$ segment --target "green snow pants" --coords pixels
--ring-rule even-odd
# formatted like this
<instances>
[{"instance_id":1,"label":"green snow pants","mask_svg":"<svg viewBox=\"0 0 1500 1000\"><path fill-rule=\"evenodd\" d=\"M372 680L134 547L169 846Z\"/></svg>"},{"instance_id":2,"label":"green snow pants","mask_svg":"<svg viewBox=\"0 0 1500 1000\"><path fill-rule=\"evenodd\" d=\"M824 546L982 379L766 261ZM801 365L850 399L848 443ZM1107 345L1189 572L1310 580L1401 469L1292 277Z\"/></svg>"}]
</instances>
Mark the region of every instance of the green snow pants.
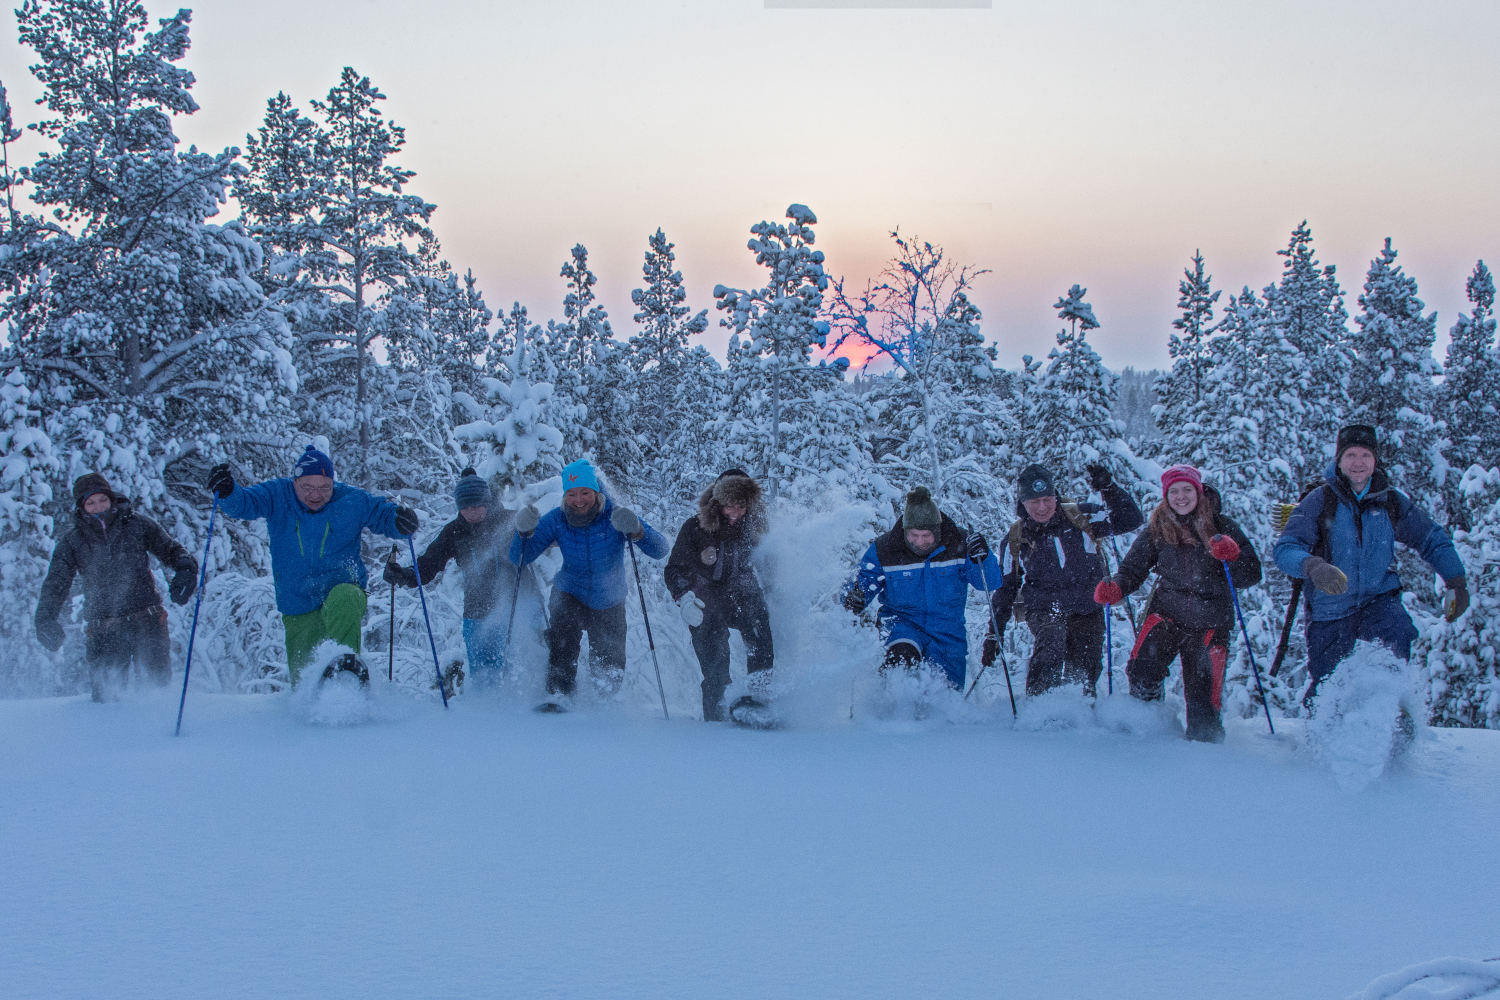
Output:
<instances>
[{"instance_id":1,"label":"green snow pants","mask_svg":"<svg viewBox=\"0 0 1500 1000\"><path fill-rule=\"evenodd\" d=\"M357 654L361 648L362 621L367 607L367 597L364 591L351 582L335 585L319 609L302 615L283 615L287 657L292 686L296 686L302 668L310 662L314 649L325 639L341 644Z\"/></svg>"}]
</instances>

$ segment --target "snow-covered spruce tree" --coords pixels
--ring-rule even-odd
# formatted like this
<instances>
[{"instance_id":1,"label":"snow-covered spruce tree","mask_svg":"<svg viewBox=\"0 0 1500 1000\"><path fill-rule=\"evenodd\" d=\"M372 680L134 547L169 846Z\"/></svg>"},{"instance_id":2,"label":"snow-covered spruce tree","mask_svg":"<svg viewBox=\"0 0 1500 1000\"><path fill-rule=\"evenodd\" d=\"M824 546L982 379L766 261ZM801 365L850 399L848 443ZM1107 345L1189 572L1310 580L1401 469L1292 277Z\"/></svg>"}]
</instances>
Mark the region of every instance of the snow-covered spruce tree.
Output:
<instances>
[{"instance_id":1,"label":"snow-covered spruce tree","mask_svg":"<svg viewBox=\"0 0 1500 1000\"><path fill-rule=\"evenodd\" d=\"M31 127L50 144L22 174L36 203L50 210L48 221L31 228L3 264L6 292L0 312L9 329L2 367L23 370L55 452L70 456L62 479L92 467L106 474L120 491L135 496L184 541L193 542L193 521L207 517L198 485L209 453L231 447L250 456L280 449L291 414L289 396L296 383L285 323L269 306L254 274L262 264L260 249L238 225L212 225L238 168L232 148L216 153L180 150L172 119L196 112L192 74L178 65L189 47L189 12L182 10L150 32L145 8L127 0L37 0L17 11L21 40L38 54L33 71L45 89L41 103L53 116ZM175 511L164 509L163 483L184 485L169 501Z\"/></svg>"},{"instance_id":2,"label":"snow-covered spruce tree","mask_svg":"<svg viewBox=\"0 0 1500 1000\"><path fill-rule=\"evenodd\" d=\"M1458 491L1470 529L1455 531L1454 542L1465 566L1472 603L1467 613L1451 624L1437 618L1426 624L1414 646L1413 657L1426 668L1431 725L1500 729L1500 468L1485 469L1472 465L1460 478Z\"/></svg>"},{"instance_id":3,"label":"snow-covered spruce tree","mask_svg":"<svg viewBox=\"0 0 1500 1000\"><path fill-rule=\"evenodd\" d=\"M1180 332L1170 335L1168 349L1172 367L1156 383L1157 403L1153 408L1153 417L1162 434L1160 453L1165 456L1191 455L1202 440L1203 429L1198 422L1203 415L1202 407L1213 373L1210 340L1216 328L1214 312L1220 292L1212 289L1201 251L1195 251L1191 270L1184 270L1184 279L1179 282L1179 317L1173 321L1173 328Z\"/></svg>"},{"instance_id":4,"label":"snow-covered spruce tree","mask_svg":"<svg viewBox=\"0 0 1500 1000\"><path fill-rule=\"evenodd\" d=\"M379 105L387 97L350 66L323 100L311 101L317 120L303 116L283 93L271 99L261 129L247 138L250 172L234 186L249 229L276 254L272 288L287 288L297 322L298 364L305 377L298 403L305 431L328 434L353 480L361 477L371 450L374 400L371 389L374 341L400 326L380 323L380 312L420 298L421 262L417 252L435 206L403 190L415 173L393 162L406 143L404 129L384 117Z\"/></svg>"},{"instance_id":5,"label":"snow-covered spruce tree","mask_svg":"<svg viewBox=\"0 0 1500 1000\"><path fill-rule=\"evenodd\" d=\"M825 347L830 325L820 316L828 281L822 252L814 249L816 216L806 205L792 204L785 213L790 224L763 221L752 226L748 247L768 273L766 284L753 290L715 286L716 308L726 313L720 324L733 332L727 367L730 388L727 402L728 452L726 459L765 479L772 503L782 494L793 494L797 479L811 477L805 489L819 494L834 483L858 492L868 489L862 469L867 465L858 436L864 419L851 416L856 408L844 402L842 375L847 365L812 367L811 349Z\"/></svg>"},{"instance_id":6,"label":"snow-covered spruce tree","mask_svg":"<svg viewBox=\"0 0 1500 1000\"><path fill-rule=\"evenodd\" d=\"M1040 462L1062 481L1080 481L1086 464L1103 461L1119 477L1125 473L1123 452L1128 452L1119 423L1111 416L1119 379L1104 367L1102 360L1086 339L1087 331L1100 326L1085 298L1087 290L1075 284L1053 306L1069 326L1057 333L1057 347L1050 352L1045 366L1021 398L1019 410L1021 451L1016 461L1021 463Z\"/></svg>"},{"instance_id":7,"label":"snow-covered spruce tree","mask_svg":"<svg viewBox=\"0 0 1500 1000\"><path fill-rule=\"evenodd\" d=\"M628 380L627 354L623 345L614 340L606 310L598 303L594 289L597 279L588 264L588 251L581 243L572 247L570 260L559 270L566 283L562 320L547 324L547 349L556 371L554 391L561 410L571 404L575 409L574 418L555 425L564 435L564 453L573 456L591 455L597 466L610 478L622 482L622 474L635 466L638 457L629 402L621 393Z\"/></svg>"},{"instance_id":8,"label":"snow-covered spruce tree","mask_svg":"<svg viewBox=\"0 0 1500 1000\"><path fill-rule=\"evenodd\" d=\"M1015 430L1012 412L996 391L1004 382L994 369L994 348L986 346L980 329L981 313L967 295L975 279L987 271L949 261L942 248L921 240L908 240L894 230L895 256L859 297L850 299L840 281L834 283L834 350L850 341L884 356L895 366L894 377L881 380L867 399L873 408L872 455L898 497L917 484L929 486L942 508L988 524L1000 520L1005 503L1004 471L1011 466L1008 442Z\"/></svg>"},{"instance_id":9,"label":"snow-covered spruce tree","mask_svg":"<svg viewBox=\"0 0 1500 1000\"><path fill-rule=\"evenodd\" d=\"M1330 456L1338 428L1349 421L1346 406L1353 359L1343 295L1334 266L1321 266L1315 257L1310 229L1305 219L1292 233L1287 248L1276 253L1285 258L1280 282L1264 289L1265 307L1278 339L1295 350L1295 380L1267 411L1267 417L1275 422L1286 448L1265 448L1265 454L1287 464L1292 482L1301 483L1320 477ZM1278 386L1282 384L1282 374L1273 368L1270 374Z\"/></svg>"},{"instance_id":10,"label":"snow-covered spruce tree","mask_svg":"<svg viewBox=\"0 0 1500 1000\"><path fill-rule=\"evenodd\" d=\"M1424 304L1417 294L1417 284L1396 262L1397 255L1388 237L1380 254L1372 261L1359 302L1356 366L1350 385L1351 415L1378 428L1382 442L1382 461L1396 486L1430 503L1447 477L1439 447L1445 428L1437 413L1439 367L1432 353L1436 332L1436 313L1423 314Z\"/></svg>"},{"instance_id":11,"label":"snow-covered spruce tree","mask_svg":"<svg viewBox=\"0 0 1500 1000\"><path fill-rule=\"evenodd\" d=\"M1494 463L1500 455L1500 402L1496 398L1496 387L1500 385L1500 356L1496 349L1495 289L1493 276L1481 259L1465 284L1471 312L1459 316L1451 331L1440 395L1440 412L1446 420L1450 443L1446 456L1452 468L1460 472L1477 463Z\"/></svg>"},{"instance_id":12,"label":"snow-covered spruce tree","mask_svg":"<svg viewBox=\"0 0 1500 1000\"><path fill-rule=\"evenodd\" d=\"M42 427L42 414L23 372L16 367L0 378L0 598L12 612L0 617L0 640L9 652L9 669L0 673L0 695L53 694L59 689L50 657L35 640L30 610L35 604L52 550L51 540L55 535L53 511L65 510L68 504L54 504L52 483L60 481L64 464Z\"/></svg>"},{"instance_id":13,"label":"snow-covered spruce tree","mask_svg":"<svg viewBox=\"0 0 1500 1000\"><path fill-rule=\"evenodd\" d=\"M638 494L660 497L664 502L683 503L693 500L698 483L715 474L706 454L704 427L719 414L717 377L720 367L702 352L690 352L687 341L707 330L706 309L694 313L688 305L682 274L676 267L674 247L659 227L649 238L642 270L645 286L632 291L632 301L638 311L632 316L641 331L629 341L630 393L633 399L634 436L640 450L634 467L625 473L625 482Z\"/></svg>"}]
</instances>

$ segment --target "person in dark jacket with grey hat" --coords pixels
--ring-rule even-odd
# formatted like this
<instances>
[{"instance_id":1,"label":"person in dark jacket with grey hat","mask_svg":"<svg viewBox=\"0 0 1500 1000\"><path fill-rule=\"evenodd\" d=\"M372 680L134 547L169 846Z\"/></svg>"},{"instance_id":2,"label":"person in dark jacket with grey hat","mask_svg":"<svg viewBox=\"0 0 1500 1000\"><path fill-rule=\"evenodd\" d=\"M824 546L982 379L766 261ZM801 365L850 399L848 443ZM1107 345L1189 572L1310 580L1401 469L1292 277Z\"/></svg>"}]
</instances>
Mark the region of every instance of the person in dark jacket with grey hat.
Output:
<instances>
[{"instance_id":1,"label":"person in dark jacket with grey hat","mask_svg":"<svg viewBox=\"0 0 1500 1000\"><path fill-rule=\"evenodd\" d=\"M496 505L490 487L471 467L464 470L452 492L459 516L445 525L418 558L415 569L389 560L382 575L386 581L407 587L416 587L418 572L424 585L429 583L452 561L456 561L463 575L464 597L462 628L471 680L480 685L496 681L504 669L509 629L513 621L518 590L519 570L509 558L508 551L513 526L511 516Z\"/></svg>"},{"instance_id":2,"label":"person in dark jacket with grey hat","mask_svg":"<svg viewBox=\"0 0 1500 1000\"><path fill-rule=\"evenodd\" d=\"M38 641L51 652L60 648L65 636L57 619L76 575L81 582L84 598L86 653L93 700L102 701L114 696L123 685L132 662L156 684L166 684L171 677L167 619L147 556L154 556L174 573L168 591L173 603L184 604L196 589L197 561L149 517L133 510L129 499L114 492L104 476L90 472L74 481L74 525L55 547L34 616Z\"/></svg>"},{"instance_id":3,"label":"person in dark jacket with grey hat","mask_svg":"<svg viewBox=\"0 0 1500 1000\"><path fill-rule=\"evenodd\" d=\"M689 628L702 673L702 700L704 721L720 721L723 716L723 695L731 680L728 634L731 629L739 631L746 649L748 693L735 705L764 705L768 700L773 657L771 629L763 592L752 563L753 552L766 529L766 513L760 485L741 469L730 469L719 476L700 496L698 511L681 526L664 570L667 586Z\"/></svg>"},{"instance_id":4,"label":"person in dark jacket with grey hat","mask_svg":"<svg viewBox=\"0 0 1500 1000\"><path fill-rule=\"evenodd\" d=\"M1000 558L1004 580L993 596L994 618L980 656L986 667L996 658L1000 636L995 636L993 621L1004 629L1018 597L1034 644L1026 675L1026 693L1035 696L1068 682L1081 683L1086 695L1093 696L1101 672L1105 629L1104 613L1092 600L1093 587L1107 569L1098 541L1139 528L1145 519L1140 507L1101 464L1088 465L1089 485L1104 499L1105 510L1084 509L1060 499L1050 471L1036 463L1023 470L1018 478L1016 512L1020 518L1010 528Z\"/></svg>"}]
</instances>

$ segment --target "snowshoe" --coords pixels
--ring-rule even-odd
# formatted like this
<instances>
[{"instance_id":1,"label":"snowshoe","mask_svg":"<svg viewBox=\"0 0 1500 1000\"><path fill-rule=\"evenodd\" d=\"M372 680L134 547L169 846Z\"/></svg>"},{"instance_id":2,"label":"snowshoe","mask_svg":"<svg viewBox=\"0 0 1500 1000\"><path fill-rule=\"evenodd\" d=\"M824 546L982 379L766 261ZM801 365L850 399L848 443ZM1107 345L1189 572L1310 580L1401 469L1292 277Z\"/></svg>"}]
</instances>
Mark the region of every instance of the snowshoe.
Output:
<instances>
[{"instance_id":1,"label":"snowshoe","mask_svg":"<svg viewBox=\"0 0 1500 1000\"><path fill-rule=\"evenodd\" d=\"M340 673L348 673L354 675L362 688L367 688L369 684L369 672L362 660L355 653L346 653L328 665L322 673L321 680L325 682L332 679Z\"/></svg>"},{"instance_id":2,"label":"snowshoe","mask_svg":"<svg viewBox=\"0 0 1500 1000\"><path fill-rule=\"evenodd\" d=\"M563 714L569 711L569 709L563 700L549 700L542 702L535 706L534 711L541 714Z\"/></svg>"},{"instance_id":3,"label":"snowshoe","mask_svg":"<svg viewBox=\"0 0 1500 1000\"><path fill-rule=\"evenodd\" d=\"M728 716L731 722L742 727L763 730L779 728L779 721L766 704L747 695L739 698L729 709Z\"/></svg>"},{"instance_id":4,"label":"snowshoe","mask_svg":"<svg viewBox=\"0 0 1500 1000\"><path fill-rule=\"evenodd\" d=\"M442 681L445 700L450 700L463 691L465 677L462 662L454 662L443 672ZM437 685L436 679L430 686L435 689Z\"/></svg>"}]
</instances>

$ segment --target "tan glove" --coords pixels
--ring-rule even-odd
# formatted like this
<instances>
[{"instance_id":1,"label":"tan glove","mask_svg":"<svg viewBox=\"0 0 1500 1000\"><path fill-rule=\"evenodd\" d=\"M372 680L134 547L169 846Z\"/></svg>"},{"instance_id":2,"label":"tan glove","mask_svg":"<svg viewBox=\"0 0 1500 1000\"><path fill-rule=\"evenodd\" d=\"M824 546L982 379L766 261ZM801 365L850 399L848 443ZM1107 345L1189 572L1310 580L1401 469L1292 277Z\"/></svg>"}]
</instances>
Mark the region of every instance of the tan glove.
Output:
<instances>
[{"instance_id":1,"label":"tan glove","mask_svg":"<svg viewBox=\"0 0 1500 1000\"><path fill-rule=\"evenodd\" d=\"M1318 556L1309 556L1303 563L1303 572L1310 582L1320 591L1335 596L1345 593L1348 587L1347 576L1339 569Z\"/></svg>"}]
</instances>

